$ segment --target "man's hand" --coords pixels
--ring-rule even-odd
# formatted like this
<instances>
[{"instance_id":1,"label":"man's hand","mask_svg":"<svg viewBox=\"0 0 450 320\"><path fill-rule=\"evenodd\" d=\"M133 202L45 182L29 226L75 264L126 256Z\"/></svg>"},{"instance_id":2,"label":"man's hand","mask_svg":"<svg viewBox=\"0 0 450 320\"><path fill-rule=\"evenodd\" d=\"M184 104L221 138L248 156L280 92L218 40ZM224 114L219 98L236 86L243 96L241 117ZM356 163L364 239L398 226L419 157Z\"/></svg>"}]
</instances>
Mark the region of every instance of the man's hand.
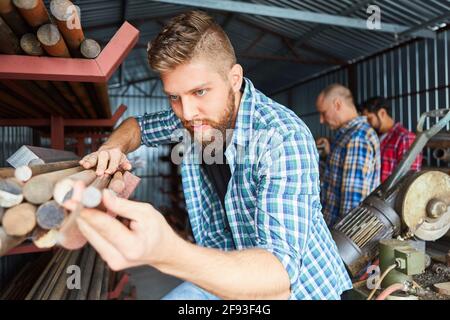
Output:
<instances>
[{"instance_id":1,"label":"man's hand","mask_svg":"<svg viewBox=\"0 0 450 320\"><path fill-rule=\"evenodd\" d=\"M81 211L77 221L79 230L90 243L114 271L141 265L152 265L164 263L166 257L170 254L170 250L179 238L167 223L163 216L149 204L131 201L116 197L108 190L103 190L103 203L108 211L131 220L129 228L107 213L94 209L85 209Z\"/></svg>"},{"instance_id":2,"label":"man's hand","mask_svg":"<svg viewBox=\"0 0 450 320\"><path fill-rule=\"evenodd\" d=\"M86 156L80 161L80 165L82 165L85 169L89 169L97 165L96 174L101 177L104 173L111 175L113 174L120 168L124 170L131 170L132 167L126 156L119 147L110 147L106 145L102 145L97 152L94 152Z\"/></svg>"},{"instance_id":3,"label":"man's hand","mask_svg":"<svg viewBox=\"0 0 450 320\"><path fill-rule=\"evenodd\" d=\"M320 154L322 155L320 156L328 156L330 153L330 149L331 149L329 140L325 137L321 137L316 140L316 144Z\"/></svg>"}]
</instances>

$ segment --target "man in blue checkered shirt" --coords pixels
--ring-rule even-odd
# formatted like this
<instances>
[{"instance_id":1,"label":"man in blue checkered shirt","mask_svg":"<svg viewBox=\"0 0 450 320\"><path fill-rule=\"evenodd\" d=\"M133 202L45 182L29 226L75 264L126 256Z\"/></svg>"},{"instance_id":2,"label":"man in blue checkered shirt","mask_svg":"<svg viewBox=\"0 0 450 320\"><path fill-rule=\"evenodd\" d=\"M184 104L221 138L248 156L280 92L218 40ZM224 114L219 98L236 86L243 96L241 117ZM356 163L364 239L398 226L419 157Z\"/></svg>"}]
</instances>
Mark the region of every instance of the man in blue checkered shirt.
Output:
<instances>
[{"instance_id":1,"label":"man in blue checkered shirt","mask_svg":"<svg viewBox=\"0 0 450 320\"><path fill-rule=\"evenodd\" d=\"M380 184L380 144L377 134L368 122L366 117L359 116L350 90L339 84L333 84L324 89L318 97L316 104L320 115L320 122L329 126L332 130L336 130L336 134L331 145L326 138L318 138L317 145L323 146L324 152L327 156L325 168L322 174L322 181L321 196L323 208L323 214L328 226L333 227L339 219L345 216L350 210L354 208Z\"/></svg>"},{"instance_id":2,"label":"man in blue checkered shirt","mask_svg":"<svg viewBox=\"0 0 450 320\"><path fill-rule=\"evenodd\" d=\"M242 67L236 63L233 47L222 29L204 12L192 11L174 18L148 47L150 66L159 72L172 109L128 119L117 129L99 151L84 158L81 163L87 168L97 165L97 174L112 173L120 166L125 169L131 168L124 155L142 145L155 146L178 141L183 135L183 142L177 146L183 150L182 167L182 179L188 212L196 245L186 242L175 234L158 211L149 205L115 198L106 192L103 201L108 210L132 220L129 230L106 214L99 211L82 212L78 221L80 231L100 253L110 266L117 269L146 264L186 281L167 295L166 299L339 299L342 293L351 288L351 282L322 216L319 192L318 156L312 136L305 124L291 111L270 99L254 88L252 83L244 77ZM225 156L225 162L215 166L210 159ZM211 144L216 146L214 152L206 153Z\"/></svg>"}]
</instances>

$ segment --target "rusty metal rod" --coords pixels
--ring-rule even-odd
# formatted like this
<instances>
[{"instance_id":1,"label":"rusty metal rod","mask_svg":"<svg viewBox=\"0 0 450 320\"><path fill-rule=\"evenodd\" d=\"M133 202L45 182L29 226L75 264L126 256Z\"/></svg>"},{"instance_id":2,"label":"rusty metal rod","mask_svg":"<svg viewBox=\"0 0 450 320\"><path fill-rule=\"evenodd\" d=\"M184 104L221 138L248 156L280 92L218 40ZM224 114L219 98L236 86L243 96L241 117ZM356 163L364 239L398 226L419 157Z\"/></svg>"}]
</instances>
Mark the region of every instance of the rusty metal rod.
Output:
<instances>
[{"instance_id":1,"label":"rusty metal rod","mask_svg":"<svg viewBox=\"0 0 450 320\"><path fill-rule=\"evenodd\" d=\"M51 24L44 24L39 28L37 32L37 36L42 45L44 49L50 56L59 57L70 58L71 56L69 52L65 42L58 29L55 25Z\"/></svg>"},{"instance_id":2,"label":"rusty metal rod","mask_svg":"<svg viewBox=\"0 0 450 320\"><path fill-rule=\"evenodd\" d=\"M0 15L12 30L17 36L21 36L29 32L29 28L25 21L21 16L10 0L0 0Z\"/></svg>"},{"instance_id":3,"label":"rusty metal rod","mask_svg":"<svg viewBox=\"0 0 450 320\"><path fill-rule=\"evenodd\" d=\"M20 181L25 182L29 180L33 177L42 174L57 171L71 168L79 166L79 160L70 160L68 161L63 161L44 164L40 165L28 166L23 166L16 168L15 173L15 177Z\"/></svg>"},{"instance_id":4,"label":"rusty metal rod","mask_svg":"<svg viewBox=\"0 0 450 320\"><path fill-rule=\"evenodd\" d=\"M69 49L72 53L73 56L79 55L79 49L81 44L85 37L81 25L79 13L76 7L71 1L67 0L52 0L50 3L50 10L55 19L59 29L61 32Z\"/></svg>"},{"instance_id":5,"label":"rusty metal rod","mask_svg":"<svg viewBox=\"0 0 450 320\"><path fill-rule=\"evenodd\" d=\"M0 53L7 54L20 54L21 50L19 40L17 36L16 35L7 24L5 20L1 17L0 18Z\"/></svg>"},{"instance_id":6,"label":"rusty metal rod","mask_svg":"<svg viewBox=\"0 0 450 320\"><path fill-rule=\"evenodd\" d=\"M80 49L81 55L85 58L90 59L94 59L98 57L98 56L101 52L101 48L100 44L96 41L92 39L85 39L81 44Z\"/></svg>"},{"instance_id":7,"label":"rusty metal rod","mask_svg":"<svg viewBox=\"0 0 450 320\"><path fill-rule=\"evenodd\" d=\"M22 50L27 54L33 56L40 56L44 55L44 51L36 35L32 33L28 33L21 36L20 41L20 45Z\"/></svg>"},{"instance_id":8,"label":"rusty metal rod","mask_svg":"<svg viewBox=\"0 0 450 320\"><path fill-rule=\"evenodd\" d=\"M14 5L17 7L20 13L25 20L31 27L35 29L46 23L48 23L50 20L48 13L43 0L13 0Z\"/></svg>"}]
</instances>

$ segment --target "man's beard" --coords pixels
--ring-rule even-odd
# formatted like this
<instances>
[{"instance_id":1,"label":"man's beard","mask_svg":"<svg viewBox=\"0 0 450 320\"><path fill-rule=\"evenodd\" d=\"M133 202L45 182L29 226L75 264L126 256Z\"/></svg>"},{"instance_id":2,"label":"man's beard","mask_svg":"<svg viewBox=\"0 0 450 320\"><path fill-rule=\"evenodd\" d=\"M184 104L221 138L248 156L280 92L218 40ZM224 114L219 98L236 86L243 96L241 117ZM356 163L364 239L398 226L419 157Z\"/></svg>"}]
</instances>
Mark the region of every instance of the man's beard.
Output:
<instances>
[{"instance_id":1,"label":"man's beard","mask_svg":"<svg viewBox=\"0 0 450 320\"><path fill-rule=\"evenodd\" d=\"M182 119L183 126L190 132L191 136L199 142L202 146L204 148L212 143L216 138L214 131L216 130L220 132L221 136L219 137L224 145L227 138L226 134L228 129L232 129L234 117L235 100L235 96L233 92L230 87L228 96L228 100L223 114L220 118L218 122L212 121L207 119L203 119L191 121L187 121ZM213 134L210 138L209 134L205 134L203 131L195 132L194 128L194 124L198 124L200 123L203 125L209 125L213 130Z\"/></svg>"}]
</instances>

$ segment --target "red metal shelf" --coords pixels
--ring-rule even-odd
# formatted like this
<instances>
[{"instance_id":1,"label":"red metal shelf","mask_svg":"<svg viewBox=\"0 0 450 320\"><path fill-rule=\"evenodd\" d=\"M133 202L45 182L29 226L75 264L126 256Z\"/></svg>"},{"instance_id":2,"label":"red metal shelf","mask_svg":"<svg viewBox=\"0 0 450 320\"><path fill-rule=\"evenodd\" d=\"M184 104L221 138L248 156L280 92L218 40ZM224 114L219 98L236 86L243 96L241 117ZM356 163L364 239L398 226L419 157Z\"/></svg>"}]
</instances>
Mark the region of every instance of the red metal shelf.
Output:
<instances>
[{"instance_id":1,"label":"red metal shelf","mask_svg":"<svg viewBox=\"0 0 450 320\"><path fill-rule=\"evenodd\" d=\"M96 59L82 59L26 56L22 55L0 55L0 79L35 80L70 81L85 82L107 82L136 44L138 42L139 32L140 31L126 21L109 42Z\"/></svg>"}]
</instances>

